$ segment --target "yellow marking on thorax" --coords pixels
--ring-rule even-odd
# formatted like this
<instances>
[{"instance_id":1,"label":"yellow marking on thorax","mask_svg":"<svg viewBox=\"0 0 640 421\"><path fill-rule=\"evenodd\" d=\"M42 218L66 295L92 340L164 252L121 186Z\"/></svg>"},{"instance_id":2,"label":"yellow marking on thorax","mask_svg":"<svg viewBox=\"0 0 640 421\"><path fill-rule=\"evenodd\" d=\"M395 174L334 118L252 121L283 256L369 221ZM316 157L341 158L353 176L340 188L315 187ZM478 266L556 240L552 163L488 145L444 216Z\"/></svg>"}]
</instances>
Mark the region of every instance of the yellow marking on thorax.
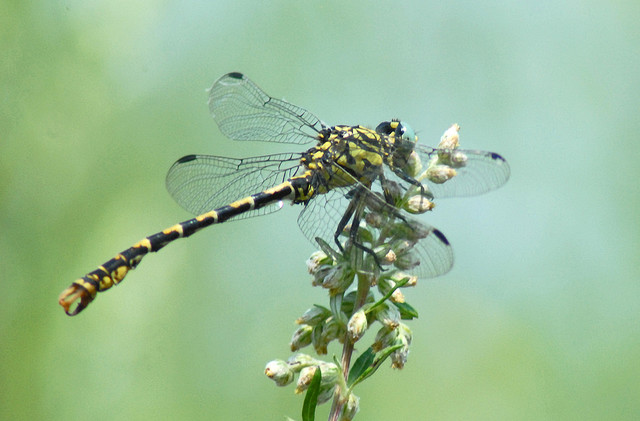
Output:
<instances>
[{"instance_id":1,"label":"yellow marking on thorax","mask_svg":"<svg viewBox=\"0 0 640 421\"><path fill-rule=\"evenodd\" d=\"M311 156L312 162L314 162L320 160L325 154L325 152L323 151L320 151L316 152L312 155Z\"/></svg>"},{"instance_id":2,"label":"yellow marking on thorax","mask_svg":"<svg viewBox=\"0 0 640 421\"><path fill-rule=\"evenodd\" d=\"M333 146L333 142L331 141L327 141L316 147L319 151L325 151L329 149ZM331 139L333 139L335 135L332 135Z\"/></svg>"}]
</instances>

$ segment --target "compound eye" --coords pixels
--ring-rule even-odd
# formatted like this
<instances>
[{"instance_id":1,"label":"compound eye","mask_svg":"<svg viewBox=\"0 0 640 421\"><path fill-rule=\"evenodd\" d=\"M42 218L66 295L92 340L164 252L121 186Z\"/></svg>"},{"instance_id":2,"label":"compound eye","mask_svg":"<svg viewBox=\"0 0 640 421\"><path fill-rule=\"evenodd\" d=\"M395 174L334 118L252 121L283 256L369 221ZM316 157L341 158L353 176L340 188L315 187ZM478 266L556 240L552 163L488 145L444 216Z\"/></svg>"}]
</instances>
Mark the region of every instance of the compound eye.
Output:
<instances>
[{"instance_id":1,"label":"compound eye","mask_svg":"<svg viewBox=\"0 0 640 421\"><path fill-rule=\"evenodd\" d=\"M397 126L395 134L397 138L402 138L402 139L414 142L416 141L416 137L415 133L411 127L407 124L403 122L399 122L398 126Z\"/></svg>"}]
</instances>

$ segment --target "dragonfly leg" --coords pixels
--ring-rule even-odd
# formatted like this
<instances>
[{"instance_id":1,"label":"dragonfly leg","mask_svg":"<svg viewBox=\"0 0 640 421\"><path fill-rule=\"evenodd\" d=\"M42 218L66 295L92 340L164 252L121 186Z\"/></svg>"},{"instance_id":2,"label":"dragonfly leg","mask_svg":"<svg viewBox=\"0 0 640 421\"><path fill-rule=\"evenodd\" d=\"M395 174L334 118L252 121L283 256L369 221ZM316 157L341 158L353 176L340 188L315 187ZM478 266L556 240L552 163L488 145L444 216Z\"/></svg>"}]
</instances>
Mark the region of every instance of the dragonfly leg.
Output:
<instances>
[{"instance_id":1,"label":"dragonfly leg","mask_svg":"<svg viewBox=\"0 0 640 421\"><path fill-rule=\"evenodd\" d=\"M337 228L334 234L334 240L342 253L344 253L344 248L342 244L339 240L339 236L343 233L345 228L351 219L351 227L349 231L349 238L353 246L371 255L379 269L383 269L380 261L374 250L366 246L359 241L358 236L360 225L361 217L364 211L365 205L363 191L362 189L355 189L353 192L353 196L346 210L338 224Z\"/></svg>"}]
</instances>

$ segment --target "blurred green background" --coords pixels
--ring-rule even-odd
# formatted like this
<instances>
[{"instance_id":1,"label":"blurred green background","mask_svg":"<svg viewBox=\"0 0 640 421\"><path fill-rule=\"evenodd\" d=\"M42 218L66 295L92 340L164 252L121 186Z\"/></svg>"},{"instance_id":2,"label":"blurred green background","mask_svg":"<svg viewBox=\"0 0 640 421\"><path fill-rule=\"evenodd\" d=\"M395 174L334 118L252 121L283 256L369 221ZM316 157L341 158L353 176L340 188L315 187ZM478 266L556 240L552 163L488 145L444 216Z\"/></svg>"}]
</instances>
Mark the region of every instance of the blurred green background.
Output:
<instances>
[{"instance_id":1,"label":"blurred green background","mask_svg":"<svg viewBox=\"0 0 640 421\"><path fill-rule=\"evenodd\" d=\"M450 123L460 123L463 147L497 151L509 160L513 177L503 189L481 197L442 201L425 220L445 232L456 252L456 266L446 277L422 281L406 295L421 317L412 323L414 342L408 365L400 372L386 367L355 392L362 397L360 419L501 420L636 419L640 411L640 220L640 145L640 3L597 1L540 2L472 1L437 2L162 1L14 1L0 3L0 419L131 420L168 419L298 419L303 398L273 385L262 373L267 360L286 357L294 319L313 303L327 303L325 291L311 287L304 261L313 250L294 222L300 209L287 206L278 214L217 226L151 256L118 287L104 294L82 315L69 319L56 303L59 292L77 278L145 236L190 217L165 193L164 177L172 162L189 152L241 156L303 149L271 144L237 144L222 137L208 113L205 90L226 71L243 71L267 92L307 108L328 123L371 125L397 116L411 123L425 143L434 145ZM317 419L325 419L328 406L322 407Z\"/></svg>"}]
</instances>

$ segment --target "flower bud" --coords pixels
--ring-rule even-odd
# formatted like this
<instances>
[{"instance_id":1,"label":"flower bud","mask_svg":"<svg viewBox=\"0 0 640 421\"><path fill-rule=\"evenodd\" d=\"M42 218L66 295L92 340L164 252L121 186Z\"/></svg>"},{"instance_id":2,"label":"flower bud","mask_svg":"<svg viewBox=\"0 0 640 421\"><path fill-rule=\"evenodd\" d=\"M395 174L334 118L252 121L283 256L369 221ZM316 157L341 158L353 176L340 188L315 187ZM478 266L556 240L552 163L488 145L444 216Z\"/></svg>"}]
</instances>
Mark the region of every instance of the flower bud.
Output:
<instances>
[{"instance_id":1,"label":"flower bud","mask_svg":"<svg viewBox=\"0 0 640 421\"><path fill-rule=\"evenodd\" d=\"M326 254L321 251L315 251L310 257L307 261L307 266L309 273L313 275L316 273L320 266L328 257Z\"/></svg>"},{"instance_id":2,"label":"flower bud","mask_svg":"<svg viewBox=\"0 0 640 421\"><path fill-rule=\"evenodd\" d=\"M335 318L331 317L326 322L323 327L321 335L321 343L328 344L332 341L336 339L341 339L344 335L344 329L342 326Z\"/></svg>"},{"instance_id":3,"label":"flower bud","mask_svg":"<svg viewBox=\"0 0 640 421\"><path fill-rule=\"evenodd\" d=\"M322 362L318 365L321 368L323 383L335 383L337 380L339 374L340 376L340 371L335 363L329 362Z\"/></svg>"},{"instance_id":4,"label":"flower bud","mask_svg":"<svg viewBox=\"0 0 640 421\"><path fill-rule=\"evenodd\" d=\"M296 320L296 324L306 324L312 326L314 326L323 321L331 315L331 311L321 306L315 305L310 308L301 316Z\"/></svg>"},{"instance_id":5,"label":"flower bud","mask_svg":"<svg viewBox=\"0 0 640 421\"><path fill-rule=\"evenodd\" d=\"M287 362L294 373L298 372L306 366L313 364L317 364L317 360L307 354L297 353L288 358Z\"/></svg>"},{"instance_id":6,"label":"flower bud","mask_svg":"<svg viewBox=\"0 0 640 421\"><path fill-rule=\"evenodd\" d=\"M431 210L435 207L435 204L422 195L414 195L409 198L407 202L403 208L408 212L414 214L421 214Z\"/></svg>"},{"instance_id":7,"label":"flower bud","mask_svg":"<svg viewBox=\"0 0 640 421\"><path fill-rule=\"evenodd\" d=\"M392 368L402 369L406 363L408 357L409 351L409 347L411 343L412 337L412 332L406 325L401 323L398 328L398 335L396 339L396 344L402 344L403 346L392 353L390 357L392 361Z\"/></svg>"},{"instance_id":8,"label":"flower bud","mask_svg":"<svg viewBox=\"0 0 640 421\"><path fill-rule=\"evenodd\" d=\"M384 256L382 260L383 265L385 263L389 264L394 263L397 257L394 251L390 249L389 249L387 253Z\"/></svg>"},{"instance_id":9,"label":"flower bud","mask_svg":"<svg viewBox=\"0 0 640 421\"><path fill-rule=\"evenodd\" d=\"M400 313L398 309L395 305L386 302L379 306L375 310L375 317L380 323L389 328L392 329L396 328L399 324L401 317Z\"/></svg>"},{"instance_id":10,"label":"flower bud","mask_svg":"<svg viewBox=\"0 0 640 421\"><path fill-rule=\"evenodd\" d=\"M310 366L303 368L300 372L296 387L293 393L299 394L304 392L309 386L317 369L317 366Z\"/></svg>"},{"instance_id":11,"label":"flower bud","mask_svg":"<svg viewBox=\"0 0 640 421\"><path fill-rule=\"evenodd\" d=\"M294 377L294 374L289 365L285 361L279 360L275 360L268 363L265 368L265 374L276 383L277 386L285 386L292 382Z\"/></svg>"},{"instance_id":12,"label":"flower bud","mask_svg":"<svg viewBox=\"0 0 640 421\"><path fill-rule=\"evenodd\" d=\"M321 285L327 276L331 275L335 270L335 266L329 265L321 265L315 268L314 268L312 285L317 286Z\"/></svg>"},{"instance_id":13,"label":"flower bud","mask_svg":"<svg viewBox=\"0 0 640 421\"><path fill-rule=\"evenodd\" d=\"M329 271L325 273L322 279L320 284L323 288L335 290L346 290L350 286L353 281L353 277L354 275L349 268L347 264L342 263L332 267Z\"/></svg>"},{"instance_id":14,"label":"flower bud","mask_svg":"<svg viewBox=\"0 0 640 421\"><path fill-rule=\"evenodd\" d=\"M377 352L393 344L398 336L398 330L387 326L382 326L384 327L380 328L372 345L372 349Z\"/></svg>"},{"instance_id":15,"label":"flower bud","mask_svg":"<svg viewBox=\"0 0 640 421\"><path fill-rule=\"evenodd\" d=\"M450 165L454 168L458 168L463 167L466 165L468 158L466 154L461 151L457 150L451 153L450 160Z\"/></svg>"},{"instance_id":16,"label":"flower bud","mask_svg":"<svg viewBox=\"0 0 640 421\"><path fill-rule=\"evenodd\" d=\"M427 170L426 175L427 178L434 183L441 184L447 181L452 178L457 174L455 170L449 166L443 165L434 165Z\"/></svg>"},{"instance_id":17,"label":"flower bud","mask_svg":"<svg viewBox=\"0 0 640 421\"><path fill-rule=\"evenodd\" d=\"M403 303L405 302L405 298L404 295L400 289L395 289L390 298L391 301L395 303Z\"/></svg>"},{"instance_id":18,"label":"flower bud","mask_svg":"<svg viewBox=\"0 0 640 421\"><path fill-rule=\"evenodd\" d=\"M352 342L358 341L364 334L368 326L367 319L364 309L362 308L352 315L347 325L347 332Z\"/></svg>"},{"instance_id":19,"label":"flower bud","mask_svg":"<svg viewBox=\"0 0 640 421\"><path fill-rule=\"evenodd\" d=\"M313 329L311 337L312 337L312 343L315 350L317 354L322 355L327 354L327 349L328 343L325 336L323 336L323 330L325 323L318 324Z\"/></svg>"},{"instance_id":20,"label":"flower bud","mask_svg":"<svg viewBox=\"0 0 640 421\"><path fill-rule=\"evenodd\" d=\"M353 310L353 306L355 305L356 295L356 291L352 291L346 294L345 294L342 300L342 302L341 311L345 313L346 314L351 314Z\"/></svg>"},{"instance_id":21,"label":"flower bud","mask_svg":"<svg viewBox=\"0 0 640 421\"><path fill-rule=\"evenodd\" d=\"M395 253L391 249L390 245L385 243L381 245L374 248L373 251L380 264L384 265L393 263L395 260Z\"/></svg>"},{"instance_id":22,"label":"flower bud","mask_svg":"<svg viewBox=\"0 0 640 421\"><path fill-rule=\"evenodd\" d=\"M457 124L453 124L450 128L446 130L441 138L440 142L438 146L439 148L448 149L455 149L459 147L459 134L460 126Z\"/></svg>"},{"instance_id":23,"label":"flower bud","mask_svg":"<svg viewBox=\"0 0 640 421\"><path fill-rule=\"evenodd\" d=\"M321 372L322 379L321 380L321 384L318 396L318 403L321 404L327 401L332 398L334 393L338 378L340 371L335 364L323 362L319 364Z\"/></svg>"},{"instance_id":24,"label":"flower bud","mask_svg":"<svg viewBox=\"0 0 640 421\"><path fill-rule=\"evenodd\" d=\"M337 380L337 376L341 374L336 365L332 363L321 362L317 365L305 367L301 370L294 393L299 394L305 391L309 386L319 366L321 375L321 381L320 392L318 398L318 403L326 402L332 396Z\"/></svg>"},{"instance_id":25,"label":"flower bud","mask_svg":"<svg viewBox=\"0 0 640 421\"><path fill-rule=\"evenodd\" d=\"M309 325L303 325L294 332L290 345L291 352L295 352L309 345L312 341L312 335L313 327Z\"/></svg>"},{"instance_id":26,"label":"flower bud","mask_svg":"<svg viewBox=\"0 0 640 421\"><path fill-rule=\"evenodd\" d=\"M414 149L410 154L408 158L406 163L405 172L412 177L416 177L422 170L422 163L419 155Z\"/></svg>"}]
</instances>

